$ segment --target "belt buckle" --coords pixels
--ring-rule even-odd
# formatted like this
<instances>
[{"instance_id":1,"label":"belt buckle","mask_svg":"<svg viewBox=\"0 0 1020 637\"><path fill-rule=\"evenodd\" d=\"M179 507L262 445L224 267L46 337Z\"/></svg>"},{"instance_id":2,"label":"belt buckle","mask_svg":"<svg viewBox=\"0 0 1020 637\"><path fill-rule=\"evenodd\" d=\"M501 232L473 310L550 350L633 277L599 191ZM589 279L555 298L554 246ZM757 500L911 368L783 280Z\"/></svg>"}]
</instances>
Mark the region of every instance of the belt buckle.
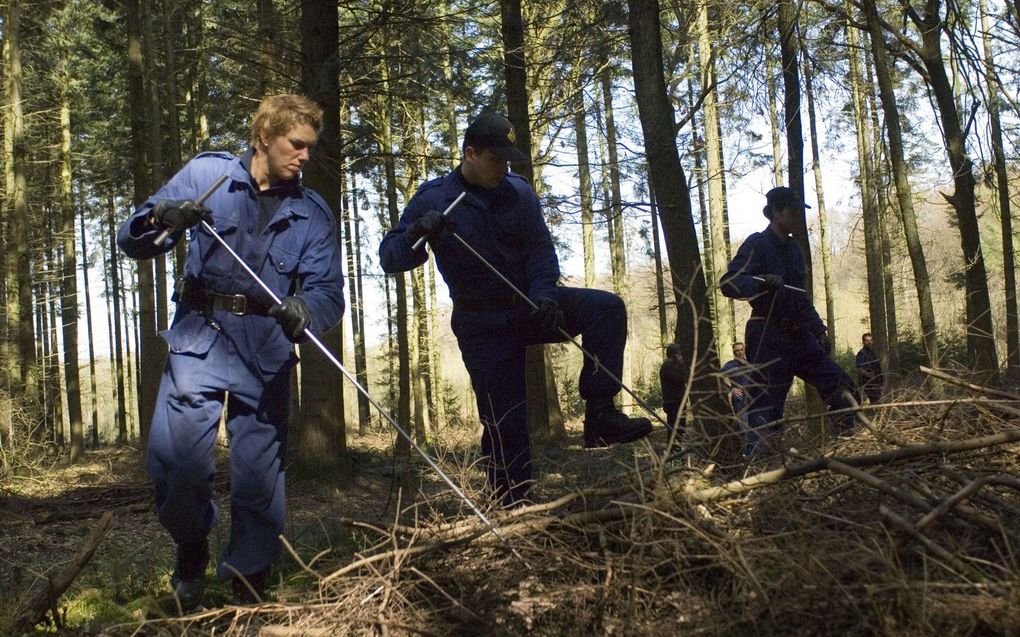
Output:
<instances>
[{"instance_id":1,"label":"belt buckle","mask_svg":"<svg viewBox=\"0 0 1020 637\"><path fill-rule=\"evenodd\" d=\"M246 312L246 305L247 297L241 294L235 294L230 296L230 305L229 310L233 315L243 316Z\"/></svg>"}]
</instances>

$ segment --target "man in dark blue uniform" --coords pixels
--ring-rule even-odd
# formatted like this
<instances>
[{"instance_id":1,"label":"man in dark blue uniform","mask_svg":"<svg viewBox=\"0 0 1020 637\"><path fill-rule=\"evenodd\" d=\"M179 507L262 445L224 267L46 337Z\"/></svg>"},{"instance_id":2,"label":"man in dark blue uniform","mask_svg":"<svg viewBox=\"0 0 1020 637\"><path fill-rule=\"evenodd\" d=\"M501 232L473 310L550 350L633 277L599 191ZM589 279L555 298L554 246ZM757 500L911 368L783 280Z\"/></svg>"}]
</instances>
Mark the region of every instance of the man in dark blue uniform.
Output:
<instances>
[{"instance_id":1,"label":"man in dark blue uniform","mask_svg":"<svg viewBox=\"0 0 1020 637\"><path fill-rule=\"evenodd\" d=\"M853 381L830 357L831 346L825 326L804 290L806 274L803 253L791 236L797 217L807 207L793 189L778 186L767 193L763 213L770 225L762 232L752 234L741 246L720 281L722 293L731 298L749 300L753 312L745 327L745 341L749 352L748 361L755 372L763 377L762 386L752 397L746 453L750 458L763 453L779 427L771 424L783 417L785 401L794 376L798 376L815 387L831 409L850 407L842 392L853 389ZM834 424L838 434L846 431L853 422L845 418Z\"/></svg>"},{"instance_id":2,"label":"man in dark blue uniform","mask_svg":"<svg viewBox=\"0 0 1020 637\"><path fill-rule=\"evenodd\" d=\"M343 311L341 262L333 216L327 204L314 192L300 185L300 171L319 135L323 110L303 96L279 95L263 100L252 123L251 148L239 158L220 151L199 154L127 219L119 230L118 245L133 259L147 259L171 250L187 230L189 241L183 277L174 293L177 307L171 328L162 335L170 346L150 430L146 466L154 482L158 517L176 543L177 559L171 585L185 609L200 604L209 552L207 536L219 517L213 498L214 448L219 420L225 404L231 456L231 536L216 565L220 578L233 578L234 590L240 601L254 601L264 588L270 567L278 558L285 517L284 470L291 371L297 360L292 343L302 341L306 327L320 334L337 324ZM200 224L203 219L211 223L222 237L282 301L277 304ZM229 177L201 207L193 201L223 174ZM170 235L155 243L166 229Z\"/></svg>"},{"instance_id":3,"label":"man in dark blue uniform","mask_svg":"<svg viewBox=\"0 0 1020 637\"><path fill-rule=\"evenodd\" d=\"M865 333L862 337L862 348L856 353L855 364L862 395L867 397L871 404L878 404L881 400L884 380L880 361L873 348L874 340L871 333Z\"/></svg>"},{"instance_id":4,"label":"man in dark blue uniform","mask_svg":"<svg viewBox=\"0 0 1020 637\"><path fill-rule=\"evenodd\" d=\"M478 117L464 132L462 163L453 172L423 184L410 201L396 226L387 233L380 246L380 263L387 274L407 271L424 263L428 257L424 243L413 247L423 237L428 239L453 301L451 324L472 382L483 426L482 447L490 489L505 507L523 502L531 486L532 468L525 407L525 351L528 344L562 341L561 328L572 336L581 335L584 348L618 379L621 375L628 321L623 300L609 292L558 286L559 264L536 194L524 178L508 172L508 162L526 159L515 145L514 129L506 118L488 112ZM652 426L647 418L627 418L613 403L621 386L586 358L579 379L579 393L586 402L584 442L588 448L635 440L649 434ZM454 231L539 307L537 312L453 236ZM464 191L467 195L446 218L440 213Z\"/></svg>"},{"instance_id":5,"label":"man in dark blue uniform","mask_svg":"<svg viewBox=\"0 0 1020 637\"><path fill-rule=\"evenodd\" d=\"M734 358L722 366L721 372L729 383L729 393L730 401L733 411L745 429L748 424L748 409L750 402L750 394L752 383L751 370L746 359L746 350L743 342L735 342L732 347Z\"/></svg>"}]
</instances>

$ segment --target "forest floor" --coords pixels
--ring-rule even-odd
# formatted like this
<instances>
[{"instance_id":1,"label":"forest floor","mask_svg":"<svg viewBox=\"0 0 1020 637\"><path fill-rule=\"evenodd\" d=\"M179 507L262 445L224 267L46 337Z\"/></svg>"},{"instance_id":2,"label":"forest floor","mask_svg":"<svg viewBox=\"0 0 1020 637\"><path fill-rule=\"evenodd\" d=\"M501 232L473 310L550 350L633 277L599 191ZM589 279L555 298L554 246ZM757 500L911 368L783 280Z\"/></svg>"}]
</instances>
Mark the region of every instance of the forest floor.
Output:
<instances>
[{"instance_id":1,"label":"forest floor","mask_svg":"<svg viewBox=\"0 0 1020 637\"><path fill-rule=\"evenodd\" d=\"M350 466L326 475L288 477L288 547L263 605L234 606L228 589L208 574L206 607L181 617L167 591L172 562L172 545L155 516L138 448L93 450L80 465L38 464L0 484L0 634L18 634L17 619L47 587L68 572L107 512L114 514L90 559L29 634L90 635L587 635L988 635L1020 635L1020 399L951 388L937 396L897 396L898 404L871 411L853 437L828 443L821 454L795 451L813 448L804 421L788 424L784 458L726 473L697 453L663 453L669 441L660 426L648 441L608 449L584 450L578 423L570 423L566 440L535 443L536 505L509 512L485 508L499 535L480 522L424 463L394 464L389 435L348 436ZM476 443L474 432L447 432L443 447L430 452L472 499L479 501L484 474L470 465ZM230 516L226 506L211 539L214 552L225 545ZM216 484L220 503L229 502L226 478Z\"/></svg>"}]
</instances>

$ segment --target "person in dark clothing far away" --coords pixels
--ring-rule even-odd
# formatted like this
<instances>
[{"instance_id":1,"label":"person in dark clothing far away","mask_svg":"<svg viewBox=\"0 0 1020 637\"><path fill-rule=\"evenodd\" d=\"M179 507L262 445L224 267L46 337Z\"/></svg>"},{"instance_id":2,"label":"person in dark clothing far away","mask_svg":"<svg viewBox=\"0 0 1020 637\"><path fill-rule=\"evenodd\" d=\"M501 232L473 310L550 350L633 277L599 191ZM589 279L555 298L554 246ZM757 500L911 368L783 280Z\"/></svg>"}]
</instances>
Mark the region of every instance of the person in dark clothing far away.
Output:
<instances>
[{"instance_id":1,"label":"person in dark clothing far away","mask_svg":"<svg viewBox=\"0 0 1020 637\"><path fill-rule=\"evenodd\" d=\"M678 343L670 343L665 350L665 359L659 369L659 376L663 405L666 416L667 425L672 429L676 429L678 435L683 432L687 420L679 415L687 389L689 370L684 363L681 348Z\"/></svg>"},{"instance_id":2,"label":"person in dark clothing far away","mask_svg":"<svg viewBox=\"0 0 1020 637\"><path fill-rule=\"evenodd\" d=\"M752 458L769 451L770 440L781 428L774 423L783 417L785 401L795 375L817 388L831 410L850 407L842 392L854 389L854 382L830 356L831 345L826 328L804 290L806 276L804 257L799 246L791 237L797 219L807 207L793 189L778 186L767 193L763 214L770 221L767 228L748 237L734 256L719 283L724 296L750 301L752 313L744 329L749 361L755 372L763 377L761 387L754 390L748 420L749 430L745 455ZM853 423L852 419L844 418L833 424L838 434L845 433Z\"/></svg>"},{"instance_id":3,"label":"person in dark clothing far away","mask_svg":"<svg viewBox=\"0 0 1020 637\"><path fill-rule=\"evenodd\" d=\"M560 286L558 261L538 198L524 177L508 172L508 162L527 159L515 144L515 131L507 118L486 112L473 121L464 133L462 162L454 171L422 184L407 205L396 226L385 235L379 248L380 264L386 273L406 272L426 262L428 255L422 237L430 244L453 301L451 324L474 390L483 426L482 449L490 491L506 507L524 503L532 485L531 451L525 406L525 354L528 344L564 341L562 331L582 338L583 347L618 379L621 375L627 331L627 311L621 298L609 292ZM585 357L579 380L579 393L585 401L584 446L597 447L633 441L649 435L652 423L646 418L625 416L613 403L621 385ZM454 232L531 300L537 311L456 239ZM463 191L468 194L446 217L442 213Z\"/></svg>"},{"instance_id":4,"label":"person in dark clothing far away","mask_svg":"<svg viewBox=\"0 0 1020 637\"><path fill-rule=\"evenodd\" d=\"M874 340L871 333L865 333L862 337L862 348L857 352L855 360L859 384L861 389L862 395L867 397L868 401L873 404L881 402L884 380L882 369L879 359L873 348Z\"/></svg>"},{"instance_id":5,"label":"person in dark clothing far away","mask_svg":"<svg viewBox=\"0 0 1020 637\"><path fill-rule=\"evenodd\" d=\"M171 250L187 231L189 240L183 275L173 295L178 306L170 329L161 334L170 346L149 433L146 467L154 483L157 516L176 544L176 566L170 582L183 609L194 608L201 602L209 553L208 537L220 514L214 499L214 451L221 416L225 409L230 451L231 522L228 542L215 564L218 577L231 580L236 598L242 602L259 601L268 580L269 568L279 559L285 522L284 469L287 440L291 372L297 360L294 343L304 340L306 327L320 335L339 322L344 308L341 263L334 218L327 203L300 183L300 172L319 136L323 109L303 95L276 95L262 100L251 126L251 146L240 157L224 152L201 152L130 216L119 229L118 244L131 259L147 259ZM201 224L207 221L282 302L276 303ZM194 201L223 175L228 178L201 206Z\"/></svg>"}]
</instances>

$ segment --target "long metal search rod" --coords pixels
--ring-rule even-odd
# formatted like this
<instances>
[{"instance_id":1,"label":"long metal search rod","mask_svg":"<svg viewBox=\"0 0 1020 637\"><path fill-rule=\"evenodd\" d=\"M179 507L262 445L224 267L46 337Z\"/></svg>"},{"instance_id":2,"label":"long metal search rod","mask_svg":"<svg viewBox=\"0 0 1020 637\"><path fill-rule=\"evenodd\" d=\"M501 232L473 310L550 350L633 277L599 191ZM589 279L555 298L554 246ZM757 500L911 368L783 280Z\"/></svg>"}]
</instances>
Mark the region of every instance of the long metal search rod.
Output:
<instances>
[{"instance_id":1,"label":"long metal search rod","mask_svg":"<svg viewBox=\"0 0 1020 637\"><path fill-rule=\"evenodd\" d=\"M784 288L803 293L807 293L805 289L798 287L790 285L784 284L783 286ZM765 281L764 277L755 275L751 277L757 281L761 282Z\"/></svg>"},{"instance_id":2,"label":"long metal search rod","mask_svg":"<svg viewBox=\"0 0 1020 637\"><path fill-rule=\"evenodd\" d=\"M202 205L228 178L228 174L222 174L205 192L201 194L199 198L195 200L195 205L198 206ZM161 246L174 229L171 228L165 228L154 240L154 245Z\"/></svg>"},{"instance_id":3,"label":"long metal search rod","mask_svg":"<svg viewBox=\"0 0 1020 637\"><path fill-rule=\"evenodd\" d=\"M396 421L379 402L374 399L371 395L315 335L307 329L303 332L339 370L371 403L382 416L409 442L412 447L473 512L512 553L516 557L530 569L530 565L508 541L502 533L435 462ZM279 303L280 299L222 238L210 224L202 219L201 224L269 296L275 303Z\"/></svg>"},{"instance_id":4,"label":"long metal search rod","mask_svg":"<svg viewBox=\"0 0 1020 637\"><path fill-rule=\"evenodd\" d=\"M462 191L460 195L450 204L442 214L443 217L447 216L458 203L465 197L467 193L466 191ZM416 250L423 244L427 237L422 236L414 243L412 247Z\"/></svg>"},{"instance_id":5,"label":"long metal search rod","mask_svg":"<svg viewBox=\"0 0 1020 637\"><path fill-rule=\"evenodd\" d=\"M657 413L654 409L638 396L599 361L597 357L588 352L579 342L561 327L559 331L566 339L580 350L582 354L596 366L596 372L600 369L631 396L637 403L664 425L669 427L664 418ZM475 250L456 232L450 233L469 251L517 294L533 309L537 311L540 308L512 282L508 279L494 266Z\"/></svg>"}]
</instances>

